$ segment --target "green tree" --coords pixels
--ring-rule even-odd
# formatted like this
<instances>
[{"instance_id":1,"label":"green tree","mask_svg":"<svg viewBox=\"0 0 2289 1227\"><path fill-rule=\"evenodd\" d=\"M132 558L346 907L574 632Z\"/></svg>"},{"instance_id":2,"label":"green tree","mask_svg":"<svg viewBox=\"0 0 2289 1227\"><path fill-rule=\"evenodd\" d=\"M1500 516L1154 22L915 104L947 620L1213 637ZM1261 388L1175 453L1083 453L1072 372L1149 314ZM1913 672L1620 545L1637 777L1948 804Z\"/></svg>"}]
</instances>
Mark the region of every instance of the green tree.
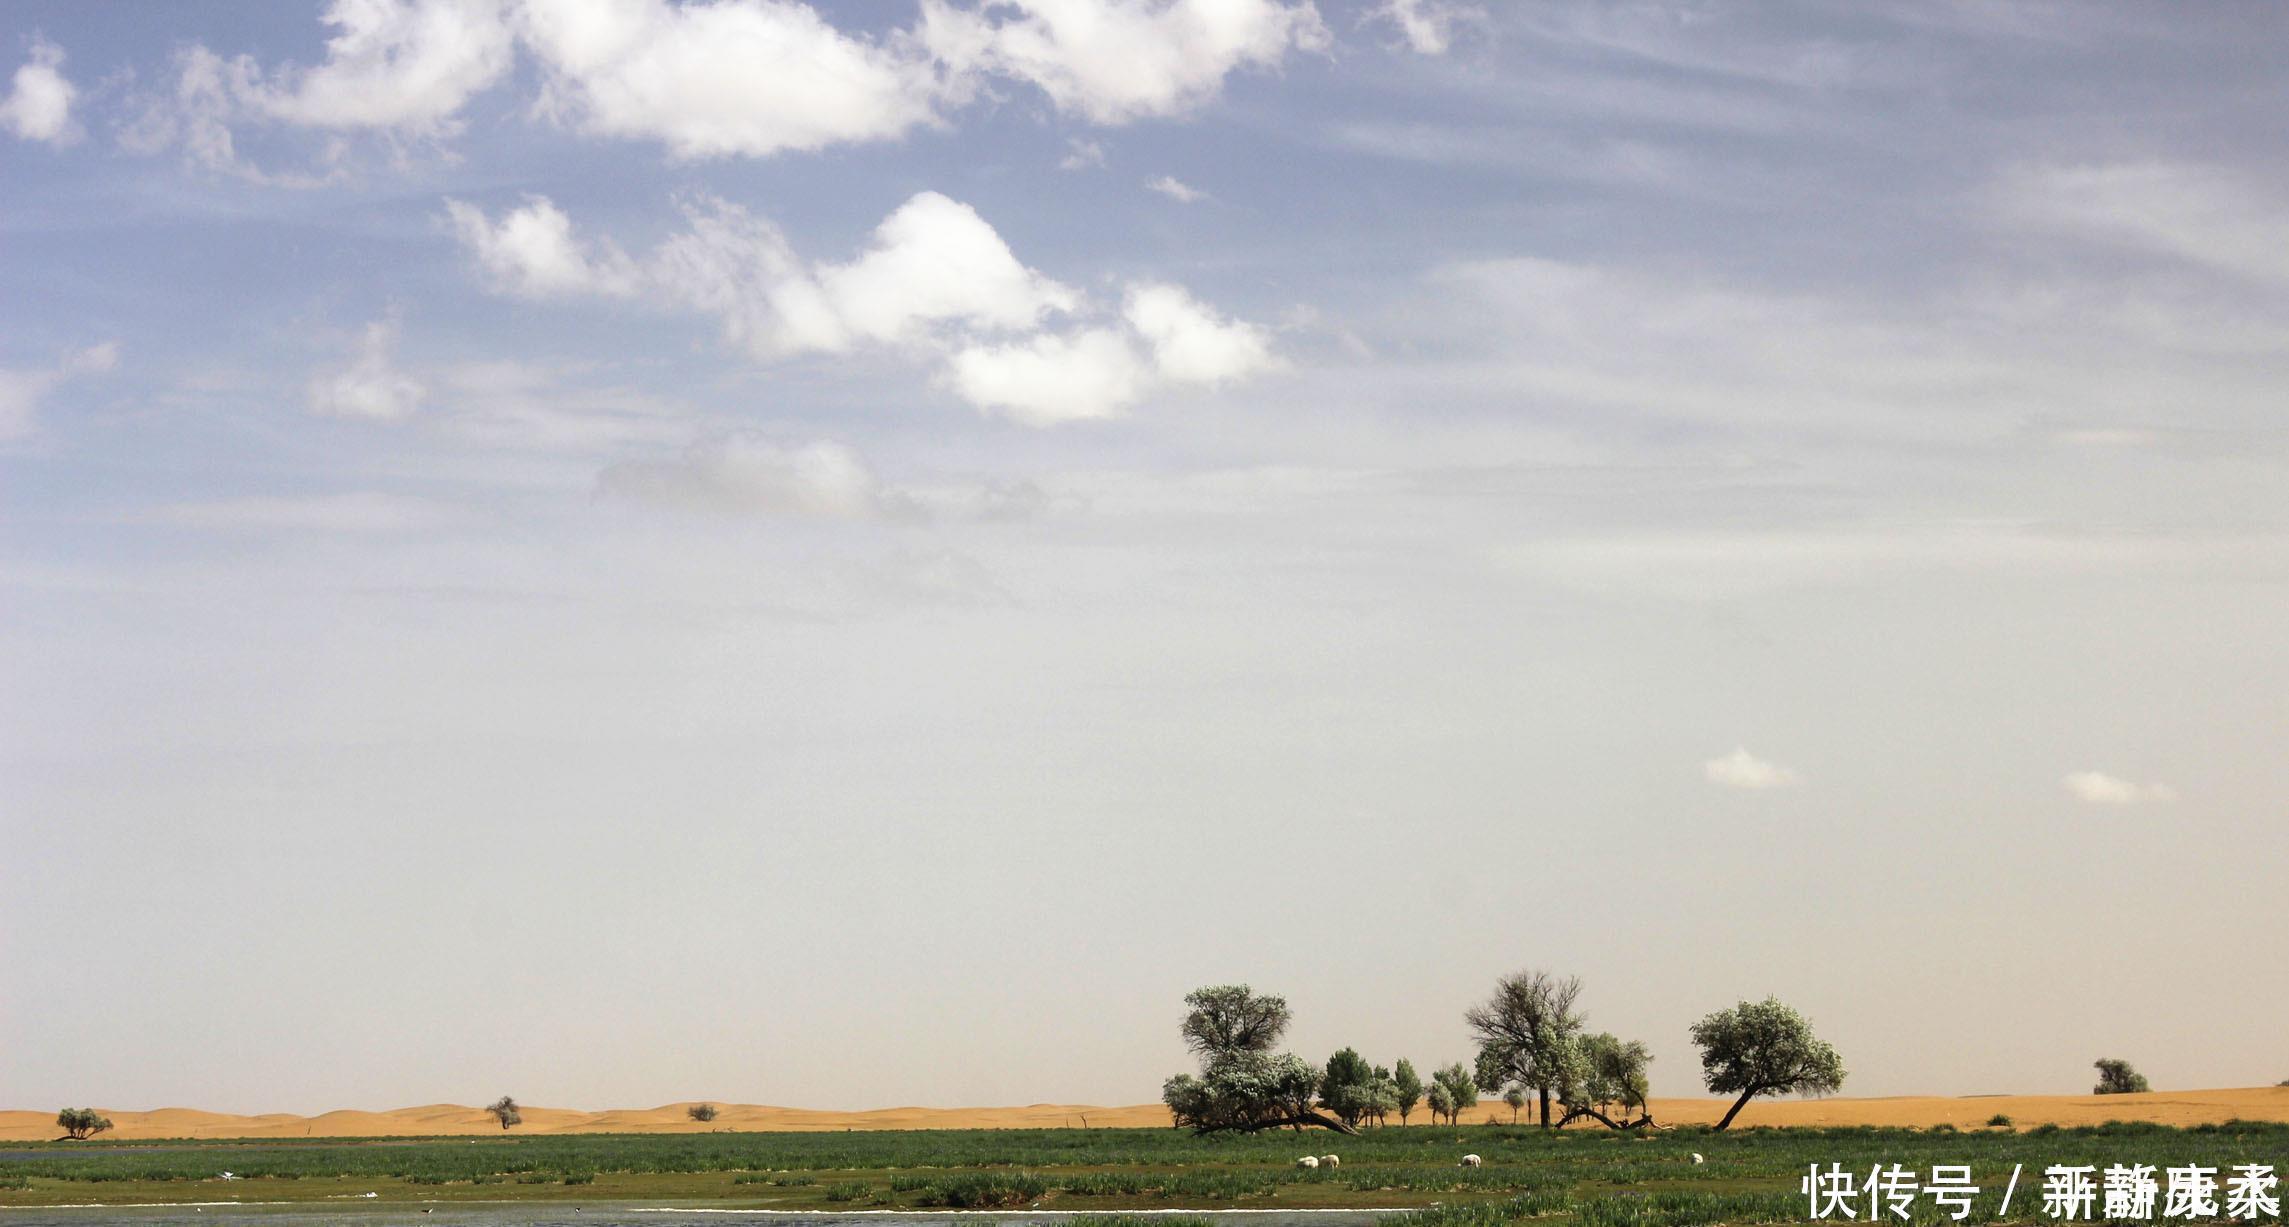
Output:
<instances>
[{"instance_id":1,"label":"green tree","mask_svg":"<svg viewBox=\"0 0 2289 1227\"><path fill-rule=\"evenodd\" d=\"M2097 1061L2094 1066L2100 1073L2100 1078L2092 1093L2097 1095L2147 1092L2151 1089L2147 1079L2123 1059L2104 1058Z\"/></svg>"},{"instance_id":2,"label":"green tree","mask_svg":"<svg viewBox=\"0 0 2289 1227\"><path fill-rule=\"evenodd\" d=\"M712 1104L703 1103L694 1105L687 1109L687 1113L690 1119L696 1122L706 1123L716 1120L719 1112Z\"/></svg>"},{"instance_id":3,"label":"green tree","mask_svg":"<svg viewBox=\"0 0 2289 1227\"><path fill-rule=\"evenodd\" d=\"M1433 1076L1434 1104L1438 1089L1444 1088L1448 1105L1445 1111L1450 1123L1459 1123L1459 1113L1477 1104L1478 1085L1471 1071L1458 1062L1435 1072Z\"/></svg>"},{"instance_id":4,"label":"green tree","mask_svg":"<svg viewBox=\"0 0 2289 1227\"><path fill-rule=\"evenodd\" d=\"M1163 1098L1177 1124L1204 1134L1224 1130L1251 1132L1285 1125L1322 1127L1349 1134L1357 1131L1348 1124L1314 1111L1314 1099L1321 1086L1321 1073L1296 1055L1271 1053L1290 1018L1285 999L1253 993L1246 985L1204 987L1187 996L1188 1013L1180 1029L1188 1045L1202 1061L1201 1074L1175 1074L1164 1083Z\"/></svg>"},{"instance_id":5,"label":"green tree","mask_svg":"<svg viewBox=\"0 0 2289 1227\"><path fill-rule=\"evenodd\" d=\"M1446 1083L1436 1080L1435 1076L1427 1094L1428 1105L1433 1113L1434 1125L1443 1117L1451 1123L1454 1119L1457 1111L1452 1090Z\"/></svg>"},{"instance_id":6,"label":"green tree","mask_svg":"<svg viewBox=\"0 0 2289 1227\"><path fill-rule=\"evenodd\" d=\"M1479 1041L1478 1085L1492 1092L1513 1081L1537 1090L1543 1127L1552 1125L1551 1102L1576 1059L1573 1046L1584 1022L1574 1008L1581 988L1579 979L1532 969L1502 978L1489 1001L1466 1012L1466 1020Z\"/></svg>"},{"instance_id":7,"label":"green tree","mask_svg":"<svg viewBox=\"0 0 2289 1227\"><path fill-rule=\"evenodd\" d=\"M114 1128L113 1122L91 1108L67 1108L60 1111L57 1118L57 1125L65 1130L65 1136L56 1140L86 1140L95 1134Z\"/></svg>"},{"instance_id":8,"label":"green tree","mask_svg":"<svg viewBox=\"0 0 2289 1227\"><path fill-rule=\"evenodd\" d=\"M1395 1110L1401 1116L1402 1125L1406 1125L1409 1114L1421 1102L1424 1086L1410 1060L1400 1059L1395 1065L1393 1077L1396 1096Z\"/></svg>"},{"instance_id":9,"label":"green tree","mask_svg":"<svg viewBox=\"0 0 2289 1227\"><path fill-rule=\"evenodd\" d=\"M1503 1101L1510 1107L1513 1117L1513 1124L1517 1123L1518 1114L1528 1101L1528 1097L1525 1088L1519 1084L1513 1082L1503 1093Z\"/></svg>"},{"instance_id":10,"label":"green tree","mask_svg":"<svg viewBox=\"0 0 2289 1227\"><path fill-rule=\"evenodd\" d=\"M521 1123L521 1112L519 1106L512 1097L505 1095L485 1110L496 1119L504 1131Z\"/></svg>"},{"instance_id":11,"label":"green tree","mask_svg":"<svg viewBox=\"0 0 2289 1227\"><path fill-rule=\"evenodd\" d=\"M1330 1057L1320 1082L1319 1095L1320 1104L1348 1125L1354 1126L1373 1110L1373 1069L1355 1050L1347 1046Z\"/></svg>"},{"instance_id":12,"label":"green tree","mask_svg":"<svg viewBox=\"0 0 2289 1227\"><path fill-rule=\"evenodd\" d=\"M1771 997L1760 1003L1743 1002L1730 1009L1715 1012L1693 1025L1692 1037L1701 1050L1707 1089L1720 1094L1739 1095L1716 1128L1724 1131L1750 1099L1759 1095L1832 1093L1840 1087L1847 1073L1835 1048L1814 1036L1809 1023L1793 1009Z\"/></svg>"},{"instance_id":13,"label":"green tree","mask_svg":"<svg viewBox=\"0 0 2289 1227\"><path fill-rule=\"evenodd\" d=\"M1570 1072L1575 1085L1565 1088L1576 1092L1577 1098L1610 1126L1621 1127L1605 1115L1609 1105L1618 1105L1625 1110L1633 1106L1643 1109L1649 1082L1645 1069L1651 1058L1646 1046L1640 1041L1623 1041L1606 1032L1582 1036L1575 1047L1579 1066ZM1569 1117L1585 1114L1573 1100L1569 1100Z\"/></svg>"}]
</instances>

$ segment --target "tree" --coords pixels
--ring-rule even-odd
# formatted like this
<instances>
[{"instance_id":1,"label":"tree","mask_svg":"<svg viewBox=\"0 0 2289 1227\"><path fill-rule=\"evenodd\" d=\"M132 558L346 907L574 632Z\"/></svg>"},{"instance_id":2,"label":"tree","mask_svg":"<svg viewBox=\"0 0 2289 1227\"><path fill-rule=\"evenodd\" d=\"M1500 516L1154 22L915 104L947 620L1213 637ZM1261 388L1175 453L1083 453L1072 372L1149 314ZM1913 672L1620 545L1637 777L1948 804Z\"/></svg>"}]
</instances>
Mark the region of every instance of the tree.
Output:
<instances>
[{"instance_id":1,"label":"tree","mask_svg":"<svg viewBox=\"0 0 2289 1227\"><path fill-rule=\"evenodd\" d=\"M1190 1010L1181 1028L1189 1050L1204 1058L1218 1054L1247 1052L1268 1053L1292 1020L1284 997L1254 994L1246 985L1202 987L1185 997Z\"/></svg>"},{"instance_id":2,"label":"tree","mask_svg":"<svg viewBox=\"0 0 2289 1227\"><path fill-rule=\"evenodd\" d=\"M1513 1083L1504 1091L1503 1100L1511 1109L1513 1116L1513 1124L1517 1124L1518 1113L1529 1100L1525 1090L1520 1084Z\"/></svg>"},{"instance_id":3,"label":"tree","mask_svg":"<svg viewBox=\"0 0 2289 1227\"><path fill-rule=\"evenodd\" d=\"M1246 985L1204 987L1187 996L1188 1013L1180 1029L1190 1049L1201 1058L1201 1074L1177 1074L1164 1082L1163 1097L1177 1125L1190 1127L1202 1134L1223 1130L1250 1132L1282 1126L1318 1126L1349 1134L1357 1133L1353 1126L1314 1111L1314 1100L1322 1085L1321 1073L1296 1055L1270 1053L1290 1019L1284 999L1254 994Z\"/></svg>"},{"instance_id":4,"label":"tree","mask_svg":"<svg viewBox=\"0 0 2289 1227\"><path fill-rule=\"evenodd\" d=\"M1409 1114L1421 1102L1424 1086L1410 1060L1399 1059L1394 1068L1394 1089L1396 1093L1396 1105L1394 1109L1401 1117L1402 1125L1406 1125Z\"/></svg>"},{"instance_id":5,"label":"tree","mask_svg":"<svg viewBox=\"0 0 2289 1227\"><path fill-rule=\"evenodd\" d=\"M485 1110L495 1117L504 1131L521 1123L521 1113L518 1104L509 1096L505 1095Z\"/></svg>"},{"instance_id":6,"label":"tree","mask_svg":"<svg viewBox=\"0 0 2289 1227\"><path fill-rule=\"evenodd\" d=\"M1551 1126L1551 1102L1574 1057L1572 1049L1583 1022L1574 1007L1580 991L1580 980L1532 969L1502 978L1489 1002L1468 1011L1465 1018L1480 1042L1479 1086L1491 1092L1512 1081L1537 1089L1543 1127Z\"/></svg>"},{"instance_id":7,"label":"tree","mask_svg":"<svg viewBox=\"0 0 2289 1227\"><path fill-rule=\"evenodd\" d=\"M687 1108L687 1113L691 1120L704 1123L714 1121L718 1115L718 1109L711 1104L701 1103Z\"/></svg>"},{"instance_id":8,"label":"tree","mask_svg":"<svg viewBox=\"0 0 2289 1227\"><path fill-rule=\"evenodd\" d=\"M1432 1111L1435 1125L1442 1116L1451 1123L1454 1119L1457 1111L1452 1091L1446 1083L1434 1080L1428 1092L1428 1104Z\"/></svg>"},{"instance_id":9,"label":"tree","mask_svg":"<svg viewBox=\"0 0 2289 1227\"><path fill-rule=\"evenodd\" d=\"M65 1136L56 1140L86 1140L95 1134L114 1128L113 1122L91 1108L67 1108L60 1111L57 1118L57 1125L65 1130Z\"/></svg>"},{"instance_id":10,"label":"tree","mask_svg":"<svg viewBox=\"0 0 2289 1227\"><path fill-rule=\"evenodd\" d=\"M1347 1047L1330 1057L1319 1087L1320 1104L1348 1125L1354 1126L1373 1110L1373 1070L1355 1050Z\"/></svg>"},{"instance_id":11,"label":"tree","mask_svg":"<svg viewBox=\"0 0 2289 1227\"><path fill-rule=\"evenodd\" d=\"M2139 1073L2126 1061L2110 1058L2097 1060L2094 1066L2100 1073L2100 1079L2093 1092L2098 1095L2147 1092L2151 1089L2147 1079Z\"/></svg>"},{"instance_id":12,"label":"tree","mask_svg":"<svg viewBox=\"0 0 2289 1227\"><path fill-rule=\"evenodd\" d=\"M1706 1017L1692 1027L1693 1041L1701 1048L1705 1082L1711 1092L1739 1095L1716 1128L1724 1131L1752 1097L1787 1093L1826 1094L1839 1089L1847 1074L1835 1048L1814 1036L1808 1022L1796 1011L1771 997L1760 1003L1744 1002Z\"/></svg>"},{"instance_id":13,"label":"tree","mask_svg":"<svg viewBox=\"0 0 2289 1227\"><path fill-rule=\"evenodd\" d=\"M1450 1123L1459 1123L1459 1113L1476 1105L1478 1086L1473 1074L1458 1062L1433 1073L1434 1104L1437 1090L1443 1087L1448 1107L1444 1110Z\"/></svg>"}]
</instances>

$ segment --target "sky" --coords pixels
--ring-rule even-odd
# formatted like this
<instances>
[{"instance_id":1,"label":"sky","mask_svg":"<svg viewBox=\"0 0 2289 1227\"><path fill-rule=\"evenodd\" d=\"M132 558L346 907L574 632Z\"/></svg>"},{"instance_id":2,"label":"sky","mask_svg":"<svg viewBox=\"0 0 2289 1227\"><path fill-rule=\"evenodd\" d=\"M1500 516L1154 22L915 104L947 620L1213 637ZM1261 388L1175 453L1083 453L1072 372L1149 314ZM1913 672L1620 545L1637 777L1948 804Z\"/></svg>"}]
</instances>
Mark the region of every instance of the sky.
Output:
<instances>
[{"instance_id":1,"label":"sky","mask_svg":"<svg viewBox=\"0 0 2289 1227\"><path fill-rule=\"evenodd\" d=\"M1845 1056L1848 1095L2084 1092L2097 1057L2129 1058L2161 1088L2269 1085L2289 1076L2289 850L2289 160L2289 12L2268 4L1463 4L1445 0L340 0L323 6L13 0L0 23L0 1106L300 1111L518 1099L592 1109L698 1098L817 1107L1148 1102L1188 1062L1176 1030L1190 988L1239 981L1290 999L1295 1051L1442 1065L1471 1054L1462 1012L1526 967L1581 975L1589 1025L1648 1042L1657 1096L1700 1092L1691 1022L1745 998L1789 1001Z\"/></svg>"}]
</instances>

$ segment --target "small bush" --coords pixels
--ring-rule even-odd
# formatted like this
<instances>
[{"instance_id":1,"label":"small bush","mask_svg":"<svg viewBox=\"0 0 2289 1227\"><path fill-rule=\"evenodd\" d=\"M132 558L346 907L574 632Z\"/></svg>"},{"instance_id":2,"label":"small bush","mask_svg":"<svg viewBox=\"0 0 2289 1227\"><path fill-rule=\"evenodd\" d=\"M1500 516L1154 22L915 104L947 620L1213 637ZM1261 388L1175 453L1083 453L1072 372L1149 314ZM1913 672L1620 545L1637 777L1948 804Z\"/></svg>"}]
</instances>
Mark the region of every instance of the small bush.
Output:
<instances>
[{"instance_id":1,"label":"small bush","mask_svg":"<svg viewBox=\"0 0 2289 1227\"><path fill-rule=\"evenodd\" d=\"M714 1121L718 1115L718 1109L711 1104L702 1103L694 1105L687 1109L687 1114L692 1121L704 1123Z\"/></svg>"},{"instance_id":2,"label":"small bush","mask_svg":"<svg viewBox=\"0 0 2289 1227\"><path fill-rule=\"evenodd\" d=\"M1986 1123L1988 1127L1997 1128L2007 1128L2012 1127L2014 1123L2013 1118L2006 1114L1999 1113L1990 1117Z\"/></svg>"}]
</instances>

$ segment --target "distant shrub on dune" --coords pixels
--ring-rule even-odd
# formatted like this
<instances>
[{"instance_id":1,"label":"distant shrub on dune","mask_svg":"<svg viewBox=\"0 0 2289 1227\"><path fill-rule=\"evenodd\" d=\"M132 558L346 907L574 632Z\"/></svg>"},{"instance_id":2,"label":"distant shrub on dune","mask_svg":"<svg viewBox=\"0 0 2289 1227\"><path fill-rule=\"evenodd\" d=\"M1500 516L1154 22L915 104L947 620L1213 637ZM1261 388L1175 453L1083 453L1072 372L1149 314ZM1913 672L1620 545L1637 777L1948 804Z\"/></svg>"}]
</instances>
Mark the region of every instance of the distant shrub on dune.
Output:
<instances>
[{"instance_id":1,"label":"distant shrub on dune","mask_svg":"<svg viewBox=\"0 0 2289 1227\"><path fill-rule=\"evenodd\" d=\"M2093 1066L2100 1072L2100 1078L2092 1093L2100 1095L2148 1092L2151 1088L2147 1079L2133 1068L2127 1061L2110 1058L2101 1058Z\"/></svg>"},{"instance_id":2,"label":"distant shrub on dune","mask_svg":"<svg viewBox=\"0 0 2289 1227\"><path fill-rule=\"evenodd\" d=\"M2007 1128L2012 1127L2014 1123L2013 1118L2008 1115L1997 1113L1986 1122L1989 1127L1998 1128Z\"/></svg>"},{"instance_id":3,"label":"distant shrub on dune","mask_svg":"<svg viewBox=\"0 0 2289 1227\"><path fill-rule=\"evenodd\" d=\"M521 1112L519 1106L512 1097L505 1095L485 1110L496 1119L504 1131L521 1123Z\"/></svg>"},{"instance_id":4,"label":"distant shrub on dune","mask_svg":"<svg viewBox=\"0 0 2289 1227\"><path fill-rule=\"evenodd\" d=\"M85 1140L95 1134L113 1128L113 1122L91 1108L67 1109L60 1110L56 1123L66 1131L64 1140Z\"/></svg>"},{"instance_id":5,"label":"distant shrub on dune","mask_svg":"<svg viewBox=\"0 0 2289 1227\"><path fill-rule=\"evenodd\" d=\"M702 1103L694 1105L687 1109L687 1114L692 1121L704 1123L714 1121L718 1115L718 1109L711 1104Z\"/></svg>"}]
</instances>

